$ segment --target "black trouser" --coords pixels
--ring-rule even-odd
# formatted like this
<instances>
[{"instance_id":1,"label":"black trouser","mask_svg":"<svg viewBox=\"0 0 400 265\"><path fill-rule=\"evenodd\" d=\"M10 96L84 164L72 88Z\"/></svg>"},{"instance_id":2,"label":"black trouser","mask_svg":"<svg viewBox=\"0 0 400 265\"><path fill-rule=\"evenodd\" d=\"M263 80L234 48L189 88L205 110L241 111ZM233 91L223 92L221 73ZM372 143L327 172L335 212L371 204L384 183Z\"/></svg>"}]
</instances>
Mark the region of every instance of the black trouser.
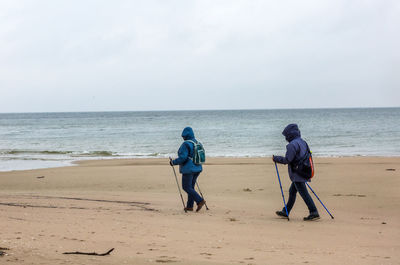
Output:
<instances>
[{"instance_id":1,"label":"black trouser","mask_svg":"<svg viewBox=\"0 0 400 265\"><path fill-rule=\"evenodd\" d=\"M294 205L296 199L296 195L298 191L300 195L303 199L307 206L309 210L310 214L317 214L318 212L316 207L309 193L308 192L305 182L292 182L292 183L289 190L289 197L287 205L287 208L289 214ZM285 208L283 208L283 211L285 211Z\"/></svg>"}]
</instances>

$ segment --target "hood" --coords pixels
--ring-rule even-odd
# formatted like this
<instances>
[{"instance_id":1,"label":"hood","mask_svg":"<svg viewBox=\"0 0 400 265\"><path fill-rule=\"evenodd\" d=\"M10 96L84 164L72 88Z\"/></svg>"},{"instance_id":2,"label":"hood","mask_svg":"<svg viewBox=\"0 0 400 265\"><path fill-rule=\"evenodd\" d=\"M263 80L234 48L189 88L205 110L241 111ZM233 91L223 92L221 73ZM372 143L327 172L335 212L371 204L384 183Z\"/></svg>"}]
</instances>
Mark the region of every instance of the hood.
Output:
<instances>
[{"instance_id":1,"label":"hood","mask_svg":"<svg viewBox=\"0 0 400 265\"><path fill-rule=\"evenodd\" d=\"M282 133L285 137L288 142L289 142L299 137L301 137L300 131L297 124L291 124L287 125L285 129L284 129Z\"/></svg>"},{"instance_id":2,"label":"hood","mask_svg":"<svg viewBox=\"0 0 400 265\"><path fill-rule=\"evenodd\" d=\"M192 128L191 127L187 127L183 129L182 133L181 137L182 136L184 140L193 140L194 138L194 133Z\"/></svg>"}]
</instances>

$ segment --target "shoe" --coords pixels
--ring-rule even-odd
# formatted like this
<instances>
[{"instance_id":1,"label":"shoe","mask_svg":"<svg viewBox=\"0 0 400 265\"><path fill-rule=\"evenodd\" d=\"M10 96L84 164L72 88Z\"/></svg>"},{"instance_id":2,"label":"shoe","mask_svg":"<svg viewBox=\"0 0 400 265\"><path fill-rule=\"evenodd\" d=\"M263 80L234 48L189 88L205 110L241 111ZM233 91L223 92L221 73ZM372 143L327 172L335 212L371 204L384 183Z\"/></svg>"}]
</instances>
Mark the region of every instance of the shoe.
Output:
<instances>
[{"instance_id":1,"label":"shoe","mask_svg":"<svg viewBox=\"0 0 400 265\"><path fill-rule=\"evenodd\" d=\"M276 211L276 214L281 217L288 218L287 214L285 213L287 212L280 211Z\"/></svg>"},{"instance_id":2,"label":"shoe","mask_svg":"<svg viewBox=\"0 0 400 265\"><path fill-rule=\"evenodd\" d=\"M183 209L186 211L193 211L193 207L190 208L186 207Z\"/></svg>"},{"instance_id":3,"label":"shoe","mask_svg":"<svg viewBox=\"0 0 400 265\"><path fill-rule=\"evenodd\" d=\"M320 217L318 213L314 214L310 214L309 216L303 218L304 221L312 221L320 219Z\"/></svg>"},{"instance_id":4,"label":"shoe","mask_svg":"<svg viewBox=\"0 0 400 265\"><path fill-rule=\"evenodd\" d=\"M200 211L203 206L205 205L206 201L204 200L200 202L197 204L197 207L196 212Z\"/></svg>"}]
</instances>

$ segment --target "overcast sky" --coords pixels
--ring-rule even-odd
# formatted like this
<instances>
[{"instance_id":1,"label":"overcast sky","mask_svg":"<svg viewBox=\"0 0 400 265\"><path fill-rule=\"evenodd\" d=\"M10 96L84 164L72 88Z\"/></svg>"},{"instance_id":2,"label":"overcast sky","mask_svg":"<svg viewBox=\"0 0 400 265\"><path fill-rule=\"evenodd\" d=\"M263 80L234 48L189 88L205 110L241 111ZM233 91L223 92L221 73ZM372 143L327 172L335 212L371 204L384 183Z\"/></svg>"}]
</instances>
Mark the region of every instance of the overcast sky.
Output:
<instances>
[{"instance_id":1,"label":"overcast sky","mask_svg":"<svg viewBox=\"0 0 400 265\"><path fill-rule=\"evenodd\" d=\"M244 1L228 0L192 1L144 0L84 1L0 0L0 112L95 111L134 110L233 109L307 108L330 107L379 107L400 106L400 0L368 0L362 1L342 0Z\"/></svg>"}]
</instances>

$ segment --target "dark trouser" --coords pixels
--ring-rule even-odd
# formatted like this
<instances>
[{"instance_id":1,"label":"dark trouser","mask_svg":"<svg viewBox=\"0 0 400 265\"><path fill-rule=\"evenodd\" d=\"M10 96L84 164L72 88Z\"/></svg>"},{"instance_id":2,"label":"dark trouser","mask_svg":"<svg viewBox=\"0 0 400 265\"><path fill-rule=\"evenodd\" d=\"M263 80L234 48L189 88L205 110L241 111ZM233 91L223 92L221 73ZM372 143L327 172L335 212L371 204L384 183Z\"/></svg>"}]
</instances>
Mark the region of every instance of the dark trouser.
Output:
<instances>
[{"instance_id":1,"label":"dark trouser","mask_svg":"<svg viewBox=\"0 0 400 265\"><path fill-rule=\"evenodd\" d=\"M310 214L318 214L317 208L316 207L309 193L308 192L306 185L304 182L292 182L292 183L289 190L289 197L287 205L287 208L289 214L294 205L296 198L297 191L300 194L307 206L309 210ZM282 211L286 212L284 207Z\"/></svg>"},{"instance_id":2,"label":"dark trouser","mask_svg":"<svg viewBox=\"0 0 400 265\"><path fill-rule=\"evenodd\" d=\"M197 204L202 201L203 201L203 198L196 192L194 188L195 188L196 181L200 173L201 172L197 173L187 174L182 174L182 187L184 191L188 194L187 208L193 208L194 202L195 200Z\"/></svg>"}]
</instances>

